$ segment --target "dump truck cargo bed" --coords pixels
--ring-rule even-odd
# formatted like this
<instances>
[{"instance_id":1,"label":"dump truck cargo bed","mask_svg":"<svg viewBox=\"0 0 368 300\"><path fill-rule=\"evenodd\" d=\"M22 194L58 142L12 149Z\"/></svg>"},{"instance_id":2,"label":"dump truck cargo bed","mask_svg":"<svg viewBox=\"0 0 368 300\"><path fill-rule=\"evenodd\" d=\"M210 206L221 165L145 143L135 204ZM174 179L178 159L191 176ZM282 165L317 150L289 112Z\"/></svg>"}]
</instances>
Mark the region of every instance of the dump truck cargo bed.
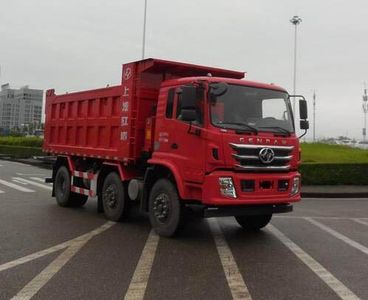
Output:
<instances>
[{"instance_id":1,"label":"dump truck cargo bed","mask_svg":"<svg viewBox=\"0 0 368 300\"><path fill-rule=\"evenodd\" d=\"M154 59L146 59L146 60L124 64L122 74L122 81L121 85L93 90L57 95L54 90L48 90L46 94L46 114L44 151L53 154L61 154L133 162L137 161L143 154L145 142L145 129L147 118L154 116L159 94L161 83L166 80L184 77L197 76L206 76L209 72L214 76L225 76L233 78L242 78L245 74L241 72Z\"/></svg>"}]
</instances>

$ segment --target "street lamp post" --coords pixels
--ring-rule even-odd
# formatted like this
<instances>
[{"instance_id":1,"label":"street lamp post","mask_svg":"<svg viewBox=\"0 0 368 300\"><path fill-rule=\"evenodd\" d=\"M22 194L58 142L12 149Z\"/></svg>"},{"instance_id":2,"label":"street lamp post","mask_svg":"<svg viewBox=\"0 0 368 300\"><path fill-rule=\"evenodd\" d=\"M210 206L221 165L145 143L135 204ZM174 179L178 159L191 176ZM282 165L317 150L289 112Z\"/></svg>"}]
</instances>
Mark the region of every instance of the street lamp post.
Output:
<instances>
[{"instance_id":1,"label":"street lamp post","mask_svg":"<svg viewBox=\"0 0 368 300\"><path fill-rule=\"evenodd\" d=\"M364 120L363 137L363 141L367 140L366 139L367 122L368 104L368 98L366 84L364 88L363 102L362 107L364 115Z\"/></svg>"},{"instance_id":2,"label":"street lamp post","mask_svg":"<svg viewBox=\"0 0 368 300\"><path fill-rule=\"evenodd\" d=\"M315 142L316 125L316 94L314 90L313 97L313 142Z\"/></svg>"},{"instance_id":3,"label":"street lamp post","mask_svg":"<svg viewBox=\"0 0 368 300\"><path fill-rule=\"evenodd\" d=\"M298 16L294 16L290 21L295 27L294 38L294 65L293 84L293 93L295 96L296 92L296 72L297 66L296 68L297 62L297 26L301 23L302 19ZM294 97L293 102L293 110L295 114L295 108L296 100Z\"/></svg>"},{"instance_id":4,"label":"street lamp post","mask_svg":"<svg viewBox=\"0 0 368 300\"><path fill-rule=\"evenodd\" d=\"M145 1L144 6L144 18L143 29L143 33L142 50L142 59L146 58L145 57L145 45L146 29L146 21L147 5L147 0L143 0Z\"/></svg>"}]
</instances>

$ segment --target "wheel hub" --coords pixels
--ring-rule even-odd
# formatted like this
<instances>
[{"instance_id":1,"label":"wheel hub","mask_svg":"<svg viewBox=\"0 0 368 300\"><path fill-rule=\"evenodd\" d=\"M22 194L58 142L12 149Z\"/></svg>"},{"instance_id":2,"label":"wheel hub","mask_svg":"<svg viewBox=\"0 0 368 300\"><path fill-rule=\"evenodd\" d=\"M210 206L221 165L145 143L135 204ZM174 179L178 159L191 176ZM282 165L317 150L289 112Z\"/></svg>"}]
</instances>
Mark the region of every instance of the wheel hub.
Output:
<instances>
[{"instance_id":1,"label":"wheel hub","mask_svg":"<svg viewBox=\"0 0 368 300\"><path fill-rule=\"evenodd\" d=\"M162 193L157 196L156 197L153 204L155 204L153 206L154 214L157 219L160 223L165 223L167 220L169 216L170 209L169 204L169 199L168 195Z\"/></svg>"},{"instance_id":2,"label":"wheel hub","mask_svg":"<svg viewBox=\"0 0 368 300\"><path fill-rule=\"evenodd\" d=\"M117 191L115 186L114 185L110 185L105 191L104 195L105 201L108 207L111 208L115 208L117 204Z\"/></svg>"}]
</instances>

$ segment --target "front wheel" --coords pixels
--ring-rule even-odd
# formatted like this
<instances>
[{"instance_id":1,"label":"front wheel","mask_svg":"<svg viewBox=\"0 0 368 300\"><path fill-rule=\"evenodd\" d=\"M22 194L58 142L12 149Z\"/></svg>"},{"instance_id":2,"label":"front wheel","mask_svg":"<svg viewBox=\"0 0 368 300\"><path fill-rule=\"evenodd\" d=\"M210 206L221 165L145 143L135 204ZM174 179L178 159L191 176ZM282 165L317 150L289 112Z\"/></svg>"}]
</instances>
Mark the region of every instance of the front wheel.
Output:
<instances>
[{"instance_id":1,"label":"front wheel","mask_svg":"<svg viewBox=\"0 0 368 300\"><path fill-rule=\"evenodd\" d=\"M182 214L182 209L178 193L173 183L167 179L159 179L153 186L150 193L149 200L149 214L150 222L155 231L161 236L168 237L173 237L180 227L182 223L183 219Z\"/></svg>"},{"instance_id":2,"label":"front wheel","mask_svg":"<svg viewBox=\"0 0 368 300\"><path fill-rule=\"evenodd\" d=\"M239 225L243 227L244 229L248 230L252 230L256 231L259 230L267 225L270 221L272 217L272 214L268 214L264 215L260 215L240 216L235 216L235 218Z\"/></svg>"}]
</instances>

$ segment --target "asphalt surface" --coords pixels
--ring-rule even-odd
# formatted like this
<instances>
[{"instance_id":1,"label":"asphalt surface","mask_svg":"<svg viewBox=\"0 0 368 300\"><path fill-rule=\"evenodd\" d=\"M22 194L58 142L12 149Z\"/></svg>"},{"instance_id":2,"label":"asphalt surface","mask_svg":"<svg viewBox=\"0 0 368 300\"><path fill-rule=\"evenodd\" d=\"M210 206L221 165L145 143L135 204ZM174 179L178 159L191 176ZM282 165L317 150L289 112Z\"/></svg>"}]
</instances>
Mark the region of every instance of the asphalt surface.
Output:
<instances>
[{"instance_id":1,"label":"asphalt surface","mask_svg":"<svg viewBox=\"0 0 368 300\"><path fill-rule=\"evenodd\" d=\"M0 160L0 299L122 299L126 296L130 299L223 299L239 298L258 299L368 299L368 199L306 199L295 205L293 213L274 216L270 226L257 233L243 231L231 217L208 220L193 218L176 239L159 238L151 232L148 218L134 211L129 221L124 223L108 223L103 215L97 213L97 201L91 198L83 208L75 209L58 207L51 196L50 185L42 182L42 178L50 176L50 170L13 162ZM214 232L214 225L219 224L219 232Z\"/></svg>"}]
</instances>

